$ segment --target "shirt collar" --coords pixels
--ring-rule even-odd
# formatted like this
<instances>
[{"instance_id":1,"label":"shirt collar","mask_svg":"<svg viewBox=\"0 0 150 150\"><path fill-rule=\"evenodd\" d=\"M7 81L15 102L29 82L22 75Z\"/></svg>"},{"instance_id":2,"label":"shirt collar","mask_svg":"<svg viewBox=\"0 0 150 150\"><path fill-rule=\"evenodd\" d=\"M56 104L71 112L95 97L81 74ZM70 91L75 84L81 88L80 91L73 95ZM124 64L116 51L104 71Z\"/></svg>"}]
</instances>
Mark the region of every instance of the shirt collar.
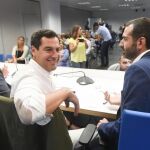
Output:
<instances>
[{"instance_id":1,"label":"shirt collar","mask_svg":"<svg viewBox=\"0 0 150 150\"><path fill-rule=\"evenodd\" d=\"M46 71L45 69L40 66L37 62L32 59L31 59L29 63L30 67L31 66L38 72L42 75L48 77L50 76L51 72Z\"/></svg>"},{"instance_id":2,"label":"shirt collar","mask_svg":"<svg viewBox=\"0 0 150 150\"><path fill-rule=\"evenodd\" d=\"M146 53L150 52L150 50L147 50L145 51L139 55L139 56L134 59L133 63L134 63L140 60Z\"/></svg>"}]
</instances>

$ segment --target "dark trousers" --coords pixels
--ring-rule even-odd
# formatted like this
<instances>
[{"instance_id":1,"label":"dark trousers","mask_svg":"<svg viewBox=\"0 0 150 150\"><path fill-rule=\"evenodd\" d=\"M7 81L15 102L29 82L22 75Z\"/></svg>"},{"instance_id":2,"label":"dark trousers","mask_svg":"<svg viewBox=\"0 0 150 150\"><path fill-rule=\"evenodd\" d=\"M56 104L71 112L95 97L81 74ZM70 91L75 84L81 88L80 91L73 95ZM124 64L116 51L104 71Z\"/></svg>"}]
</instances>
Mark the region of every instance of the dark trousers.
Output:
<instances>
[{"instance_id":1,"label":"dark trousers","mask_svg":"<svg viewBox=\"0 0 150 150\"><path fill-rule=\"evenodd\" d=\"M70 122L70 123L75 125L76 126L80 128L82 128L86 127L87 124L93 124L97 125L97 124L101 118L99 117L93 116L82 114L78 114L78 116L74 116L74 113L72 112L63 111L63 112L65 116Z\"/></svg>"},{"instance_id":2,"label":"dark trousers","mask_svg":"<svg viewBox=\"0 0 150 150\"><path fill-rule=\"evenodd\" d=\"M107 67L109 64L109 60L108 51L110 43L110 39L109 41L104 41L101 45L101 66L103 67Z\"/></svg>"},{"instance_id":3,"label":"dark trousers","mask_svg":"<svg viewBox=\"0 0 150 150\"><path fill-rule=\"evenodd\" d=\"M86 68L86 61L82 62L75 62L71 61L71 67L78 68Z\"/></svg>"},{"instance_id":4,"label":"dark trousers","mask_svg":"<svg viewBox=\"0 0 150 150\"><path fill-rule=\"evenodd\" d=\"M2 72L0 69L0 96L2 96L9 97L10 95L10 88L7 84L7 82L6 82Z\"/></svg>"}]
</instances>

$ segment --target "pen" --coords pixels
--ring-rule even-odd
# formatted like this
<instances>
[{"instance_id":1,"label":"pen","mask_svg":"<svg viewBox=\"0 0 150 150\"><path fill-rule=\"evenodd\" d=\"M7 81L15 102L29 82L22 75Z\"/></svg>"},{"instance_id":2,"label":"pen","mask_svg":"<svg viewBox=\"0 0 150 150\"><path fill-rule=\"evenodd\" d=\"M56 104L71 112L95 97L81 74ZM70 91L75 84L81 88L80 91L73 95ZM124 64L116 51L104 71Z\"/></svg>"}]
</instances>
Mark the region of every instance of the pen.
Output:
<instances>
[{"instance_id":1,"label":"pen","mask_svg":"<svg viewBox=\"0 0 150 150\"><path fill-rule=\"evenodd\" d=\"M107 101L106 101L104 102L103 103L103 104L107 104Z\"/></svg>"}]
</instances>

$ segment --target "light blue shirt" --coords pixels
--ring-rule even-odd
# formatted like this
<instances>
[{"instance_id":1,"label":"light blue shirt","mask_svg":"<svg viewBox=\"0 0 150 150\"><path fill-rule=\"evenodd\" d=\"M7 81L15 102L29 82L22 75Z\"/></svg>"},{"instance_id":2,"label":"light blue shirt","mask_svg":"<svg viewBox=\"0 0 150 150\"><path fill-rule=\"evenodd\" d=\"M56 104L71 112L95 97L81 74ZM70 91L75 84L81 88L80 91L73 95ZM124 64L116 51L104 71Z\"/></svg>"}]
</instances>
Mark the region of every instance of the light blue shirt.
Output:
<instances>
[{"instance_id":1,"label":"light blue shirt","mask_svg":"<svg viewBox=\"0 0 150 150\"><path fill-rule=\"evenodd\" d=\"M99 26L99 27L96 33L99 34L100 34L100 35L103 39L103 41L108 41L112 39L111 35L108 29L106 28L108 27L103 26Z\"/></svg>"}]
</instances>

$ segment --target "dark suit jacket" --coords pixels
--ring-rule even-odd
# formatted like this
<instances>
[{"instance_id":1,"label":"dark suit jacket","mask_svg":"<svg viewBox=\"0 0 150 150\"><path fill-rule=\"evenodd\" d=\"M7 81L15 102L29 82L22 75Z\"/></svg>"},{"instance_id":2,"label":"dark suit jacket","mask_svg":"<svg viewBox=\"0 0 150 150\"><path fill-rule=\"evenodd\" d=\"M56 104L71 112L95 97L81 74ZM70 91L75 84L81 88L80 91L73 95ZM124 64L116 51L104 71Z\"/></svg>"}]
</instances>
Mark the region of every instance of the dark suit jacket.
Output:
<instances>
[{"instance_id":1,"label":"dark suit jacket","mask_svg":"<svg viewBox=\"0 0 150 150\"><path fill-rule=\"evenodd\" d=\"M10 95L10 89L8 85L7 86L7 82L6 82L2 72L0 68L0 95L2 96L9 97Z\"/></svg>"},{"instance_id":2,"label":"dark suit jacket","mask_svg":"<svg viewBox=\"0 0 150 150\"><path fill-rule=\"evenodd\" d=\"M146 112L150 112L150 52L148 52L138 61L131 65L128 69L125 74L124 80L124 84L122 93L121 104L121 114L124 109L134 110L137 111ZM109 149L117 149L119 134L121 121L121 117L120 116L117 120L109 123L103 124L100 126L98 130L100 135L106 144L109 145L108 148Z\"/></svg>"}]
</instances>

